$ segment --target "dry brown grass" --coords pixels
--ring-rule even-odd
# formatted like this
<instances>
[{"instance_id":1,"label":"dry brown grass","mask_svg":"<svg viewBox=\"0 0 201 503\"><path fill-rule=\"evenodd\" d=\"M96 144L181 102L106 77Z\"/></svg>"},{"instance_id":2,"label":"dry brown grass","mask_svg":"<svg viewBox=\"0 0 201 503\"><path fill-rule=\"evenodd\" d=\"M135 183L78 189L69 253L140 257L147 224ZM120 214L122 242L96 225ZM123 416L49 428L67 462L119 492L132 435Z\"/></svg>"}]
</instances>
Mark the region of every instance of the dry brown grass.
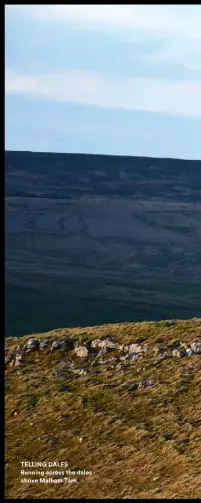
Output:
<instances>
[{"instance_id":1,"label":"dry brown grass","mask_svg":"<svg viewBox=\"0 0 201 503\"><path fill-rule=\"evenodd\" d=\"M46 351L27 354L25 364L21 367L12 367L8 365L6 369L6 394L5 398L6 420L6 498L24 499L73 498L92 499L125 498L140 499L199 498L201 494L201 359L200 355L180 359L170 358L153 367L155 357L149 353L144 355L142 360L125 366L126 373L122 375L119 370L106 368L106 372L95 365L87 375L83 376L72 375L69 371L63 377L57 377L54 372L62 360L74 359L81 368L87 365L74 357L73 353L60 350L53 353ZM46 334L37 334L41 339L49 337L53 340L62 338L86 342L96 338L114 337L119 343L136 342L150 342L159 346L163 344L173 346L180 341L191 342L198 339L201 329L201 318L184 321L179 320L169 327L165 321L159 322L107 325L100 327L55 330ZM68 461L70 469L92 471L92 476L78 476L78 484L22 484L20 472L21 468L20 461L53 461ZM141 390L136 388L143 377L154 379L155 386ZM19 339L6 339L6 352L18 345ZM29 337L24 337L19 341L24 343ZM46 435L43 441L39 439L42 435ZM68 391L61 391L65 385ZM80 444L80 436L85 437Z\"/></svg>"}]
</instances>

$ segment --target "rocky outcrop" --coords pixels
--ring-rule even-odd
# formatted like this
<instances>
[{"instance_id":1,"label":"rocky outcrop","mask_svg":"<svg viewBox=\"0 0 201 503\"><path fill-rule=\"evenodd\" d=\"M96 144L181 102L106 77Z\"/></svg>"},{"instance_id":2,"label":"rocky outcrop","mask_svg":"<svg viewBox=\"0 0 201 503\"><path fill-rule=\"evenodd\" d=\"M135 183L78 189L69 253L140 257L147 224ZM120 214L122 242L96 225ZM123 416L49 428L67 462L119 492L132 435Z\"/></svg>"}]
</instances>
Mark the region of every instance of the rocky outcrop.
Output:
<instances>
[{"instance_id":1,"label":"rocky outcrop","mask_svg":"<svg viewBox=\"0 0 201 503\"><path fill-rule=\"evenodd\" d=\"M59 339L51 341L47 338L41 341L36 338L32 337L23 345L17 345L14 350L5 355L5 365L9 364L12 366L19 366L23 365L27 353L35 352L47 351L49 348L52 353L62 348L68 354L68 350L74 349L74 354L80 358L87 359L90 366L97 365L110 365L120 369L121 365L134 364L150 353L150 357L154 355L156 359L152 364L157 365L169 358L177 358L192 357L201 354L201 343L197 341L193 341L189 345L181 341L178 348L178 342L175 348L171 349L168 345L162 344L156 345L132 343L125 345L121 345L110 338L100 339L95 339L89 344L89 348L84 344L77 344L71 340L67 340ZM62 375L63 369L66 365L70 368L74 367L74 362L70 361L66 362L62 362L60 366L62 368L56 370L57 376ZM116 352L115 356L104 359L105 355L112 350ZM79 375L84 375L84 373L79 372Z\"/></svg>"}]
</instances>

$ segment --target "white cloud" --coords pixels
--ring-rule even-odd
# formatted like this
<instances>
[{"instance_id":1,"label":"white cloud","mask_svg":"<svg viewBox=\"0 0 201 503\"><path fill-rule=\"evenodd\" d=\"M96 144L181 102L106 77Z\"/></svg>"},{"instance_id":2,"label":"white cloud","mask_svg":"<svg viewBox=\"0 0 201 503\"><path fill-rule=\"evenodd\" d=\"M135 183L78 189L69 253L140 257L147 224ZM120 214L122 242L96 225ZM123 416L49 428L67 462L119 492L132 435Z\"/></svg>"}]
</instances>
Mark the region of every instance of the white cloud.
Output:
<instances>
[{"instance_id":1,"label":"white cloud","mask_svg":"<svg viewBox=\"0 0 201 503\"><path fill-rule=\"evenodd\" d=\"M120 28L150 30L163 32L164 31L196 37L201 37L201 32L200 28L201 22L201 6L197 5L25 5L27 6L20 5L16 6L6 6L6 11L23 14L33 19L45 22L54 22L87 24L88 27L98 28L99 27L115 27Z\"/></svg>"},{"instance_id":2,"label":"white cloud","mask_svg":"<svg viewBox=\"0 0 201 503\"><path fill-rule=\"evenodd\" d=\"M6 94L21 95L26 95L52 101L61 101L110 108L133 110L141 110L161 112L178 116L191 117L201 117L201 84L193 82L176 81L166 81L158 79L150 78L115 77L111 75L100 74L93 72L71 71L66 71L59 73L32 75L25 75L7 70L6 75L5 84Z\"/></svg>"}]
</instances>

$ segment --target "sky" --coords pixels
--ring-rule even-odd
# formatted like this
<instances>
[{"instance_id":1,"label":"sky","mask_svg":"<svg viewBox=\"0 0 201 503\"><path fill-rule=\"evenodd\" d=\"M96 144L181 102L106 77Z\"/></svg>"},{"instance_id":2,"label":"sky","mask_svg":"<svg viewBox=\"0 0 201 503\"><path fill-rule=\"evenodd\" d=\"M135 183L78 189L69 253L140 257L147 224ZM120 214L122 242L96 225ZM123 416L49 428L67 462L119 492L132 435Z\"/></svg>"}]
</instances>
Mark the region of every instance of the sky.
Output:
<instances>
[{"instance_id":1,"label":"sky","mask_svg":"<svg viewBox=\"0 0 201 503\"><path fill-rule=\"evenodd\" d=\"M64 152L180 158L185 159L201 159L201 5L6 5L5 10L5 148L9 150L24 150L54 152Z\"/></svg>"}]
</instances>

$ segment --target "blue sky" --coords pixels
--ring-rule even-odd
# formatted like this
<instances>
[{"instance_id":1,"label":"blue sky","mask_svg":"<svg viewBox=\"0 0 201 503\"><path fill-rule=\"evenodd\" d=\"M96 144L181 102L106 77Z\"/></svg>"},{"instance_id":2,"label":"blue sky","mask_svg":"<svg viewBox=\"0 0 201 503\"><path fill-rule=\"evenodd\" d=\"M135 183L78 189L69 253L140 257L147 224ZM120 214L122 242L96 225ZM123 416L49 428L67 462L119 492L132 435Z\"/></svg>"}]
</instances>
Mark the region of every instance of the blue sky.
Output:
<instances>
[{"instance_id":1,"label":"blue sky","mask_svg":"<svg viewBox=\"0 0 201 503\"><path fill-rule=\"evenodd\" d=\"M5 39L6 149L16 150L73 152L201 159L201 6L197 5L66 5L24 5L5 7Z\"/></svg>"}]
</instances>

